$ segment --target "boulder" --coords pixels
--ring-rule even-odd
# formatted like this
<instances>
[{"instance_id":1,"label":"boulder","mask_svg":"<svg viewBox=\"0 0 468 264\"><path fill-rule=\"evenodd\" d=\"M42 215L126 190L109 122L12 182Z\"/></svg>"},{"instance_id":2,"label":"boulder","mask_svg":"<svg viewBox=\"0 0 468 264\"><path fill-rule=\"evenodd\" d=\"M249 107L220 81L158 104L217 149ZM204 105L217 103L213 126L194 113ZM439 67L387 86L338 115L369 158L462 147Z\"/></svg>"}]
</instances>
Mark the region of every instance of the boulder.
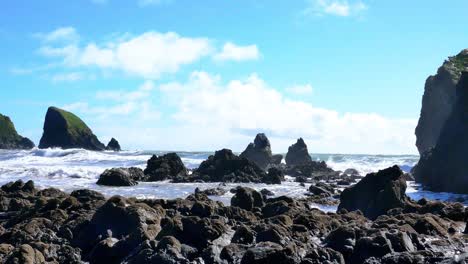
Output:
<instances>
[{"instance_id":1,"label":"boulder","mask_svg":"<svg viewBox=\"0 0 468 264\"><path fill-rule=\"evenodd\" d=\"M270 164L274 164L278 165L282 159L282 155L272 155L271 146L269 141L265 134L260 133L256 135L253 143L250 143L244 151L240 155L240 157L245 158L253 162L262 169L266 170Z\"/></svg>"},{"instance_id":2,"label":"boulder","mask_svg":"<svg viewBox=\"0 0 468 264\"><path fill-rule=\"evenodd\" d=\"M408 200L408 199L405 193L406 189L406 182L404 178L403 173L399 167L395 165L395 166L382 170L376 173L371 173L367 175L358 183L344 190L341 194L338 210L345 209L349 211L359 210L363 212L365 216L371 219L375 219L380 215L385 214L389 210L395 208L404 207Z\"/></svg>"},{"instance_id":3,"label":"boulder","mask_svg":"<svg viewBox=\"0 0 468 264\"><path fill-rule=\"evenodd\" d=\"M109 142L106 147L106 150L117 151L121 151L121 148L119 142L114 138L112 138Z\"/></svg>"},{"instance_id":4,"label":"boulder","mask_svg":"<svg viewBox=\"0 0 468 264\"><path fill-rule=\"evenodd\" d=\"M15 264L19 263L26 264L45 264L46 262L44 257L42 253L36 249L32 248L29 244L24 244L14 250L12 254L10 255L6 261L7 264Z\"/></svg>"},{"instance_id":5,"label":"boulder","mask_svg":"<svg viewBox=\"0 0 468 264\"><path fill-rule=\"evenodd\" d=\"M441 192L468 193L468 174L467 170L468 158L467 152L468 148L468 72L463 72L456 87L456 102L452 112L446 121L441 131L440 135L434 148L424 153L414 171L415 179L425 187L433 191ZM468 64L468 52L467 50L466 60Z\"/></svg>"},{"instance_id":6,"label":"boulder","mask_svg":"<svg viewBox=\"0 0 468 264\"><path fill-rule=\"evenodd\" d=\"M438 70L436 75L430 77L426 80L420 117L415 133L417 138L416 145L421 155L435 147L441 134L443 126L449 118L454 108L459 96L457 93L457 86L463 71L467 71L468 65L468 49L465 49L455 56L448 58Z\"/></svg>"},{"instance_id":7,"label":"boulder","mask_svg":"<svg viewBox=\"0 0 468 264\"><path fill-rule=\"evenodd\" d=\"M173 179L177 177L184 177L188 175L188 172L180 157L175 153L169 153L162 156L158 156L154 155L147 161L147 166L144 172L147 178L146 181L162 181L168 179Z\"/></svg>"},{"instance_id":8,"label":"boulder","mask_svg":"<svg viewBox=\"0 0 468 264\"><path fill-rule=\"evenodd\" d=\"M35 147L34 143L30 139L20 136L17 132L15 127L13 123L8 116L3 116L5 115L0 114L0 149L31 149Z\"/></svg>"},{"instance_id":9,"label":"boulder","mask_svg":"<svg viewBox=\"0 0 468 264\"><path fill-rule=\"evenodd\" d=\"M105 147L93 133L91 129L78 117L72 113L55 107L49 107L45 119L42 137L40 141L39 148L49 148L58 147L64 149L77 148L81 148L89 150L96 150L100 151L105 149Z\"/></svg>"},{"instance_id":10,"label":"boulder","mask_svg":"<svg viewBox=\"0 0 468 264\"><path fill-rule=\"evenodd\" d=\"M142 170L138 168L133 167L131 168L114 168L105 170L100 176L97 182L98 185L115 186L130 186L137 185L138 180L144 179L144 175Z\"/></svg>"},{"instance_id":11,"label":"boulder","mask_svg":"<svg viewBox=\"0 0 468 264\"><path fill-rule=\"evenodd\" d=\"M307 146L302 138L299 138L295 144L291 145L288 149L288 151L285 158L286 164L292 166L306 164L312 161L310 154L309 154Z\"/></svg>"},{"instance_id":12,"label":"boulder","mask_svg":"<svg viewBox=\"0 0 468 264\"><path fill-rule=\"evenodd\" d=\"M231 199L231 206L236 206L249 211L256 207L260 207L259 208L263 207L264 203L263 199L263 195L255 190L247 187L237 187L235 190L235 194Z\"/></svg>"},{"instance_id":13,"label":"boulder","mask_svg":"<svg viewBox=\"0 0 468 264\"><path fill-rule=\"evenodd\" d=\"M231 150L227 149L221 149L223 150L216 151L214 155L209 156L207 160L203 161L188 179L192 181L217 182L253 182L257 183L269 181L267 173L256 165L256 164L246 159L233 154Z\"/></svg>"}]
</instances>

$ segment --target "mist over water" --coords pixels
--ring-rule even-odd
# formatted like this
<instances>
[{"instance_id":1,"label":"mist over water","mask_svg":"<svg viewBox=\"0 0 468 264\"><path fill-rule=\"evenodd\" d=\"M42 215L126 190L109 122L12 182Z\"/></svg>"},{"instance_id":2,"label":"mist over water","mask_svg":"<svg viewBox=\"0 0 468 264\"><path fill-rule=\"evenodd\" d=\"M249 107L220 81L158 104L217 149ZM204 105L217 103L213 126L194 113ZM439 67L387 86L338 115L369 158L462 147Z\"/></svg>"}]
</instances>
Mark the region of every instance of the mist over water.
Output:
<instances>
[{"instance_id":1,"label":"mist over water","mask_svg":"<svg viewBox=\"0 0 468 264\"><path fill-rule=\"evenodd\" d=\"M34 149L32 150L0 150L0 185L20 179L24 181L33 180L39 188L55 187L68 192L78 189L87 188L99 191L108 196L114 195L131 196L142 198L161 198L170 199L180 197L185 197L193 192L196 187L203 189L218 187L219 183L176 183L162 182L140 183L136 186L128 187L110 187L100 186L95 184L100 174L106 169L114 167L138 167L144 169L147 161L153 154L160 155L166 153L161 151L133 151L111 152L99 152L76 149L65 150L59 149ZM314 160L324 160L333 169L342 171L348 168L356 169L363 175L398 164L403 170L408 172L417 162L420 157L409 155L357 155L335 154L311 154ZM251 184L227 184L223 187L227 189L240 185L248 186L258 190L266 188L272 191L277 195L286 195L294 197L300 197L306 194L308 186L304 187L294 182L291 177L281 185ZM177 152L188 169L194 169L212 153L208 152ZM435 199L456 199L457 195L453 197L446 194L434 194L430 192L421 192L417 190L418 186L411 183L408 189L408 195L419 198L428 197ZM228 204L232 195L229 191L226 195L212 198Z\"/></svg>"}]
</instances>

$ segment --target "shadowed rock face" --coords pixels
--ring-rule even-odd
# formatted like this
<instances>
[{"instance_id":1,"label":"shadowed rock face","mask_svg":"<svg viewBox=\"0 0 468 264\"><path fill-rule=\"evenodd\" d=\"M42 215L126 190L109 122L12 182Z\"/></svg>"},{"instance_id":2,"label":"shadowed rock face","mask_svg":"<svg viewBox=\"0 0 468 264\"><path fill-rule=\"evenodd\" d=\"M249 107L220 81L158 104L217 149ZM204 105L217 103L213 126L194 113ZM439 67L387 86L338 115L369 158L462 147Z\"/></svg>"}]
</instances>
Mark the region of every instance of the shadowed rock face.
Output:
<instances>
[{"instance_id":1,"label":"shadowed rock face","mask_svg":"<svg viewBox=\"0 0 468 264\"><path fill-rule=\"evenodd\" d=\"M425 153L435 146L445 123L449 117L455 105L457 99L456 86L460 79L461 73L468 69L468 49L465 49L456 56L448 58L438 70L437 74L429 77L426 81L420 117L415 133L417 138L416 145L420 154Z\"/></svg>"},{"instance_id":2,"label":"shadowed rock face","mask_svg":"<svg viewBox=\"0 0 468 264\"><path fill-rule=\"evenodd\" d=\"M34 143L27 138L20 136L17 132L13 123L8 116L3 116L5 115L0 114L0 149L30 149L35 147Z\"/></svg>"},{"instance_id":3,"label":"shadowed rock face","mask_svg":"<svg viewBox=\"0 0 468 264\"><path fill-rule=\"evenodd\" d=\"M461 193L468 193L468 120L468 72L464 72L456 88L457 92L457 101L451 114L445 124L435 147L431 151L424 154L421 158L414 172L417 181L432 190L439 191Z\"/></svg>"},{"instance_id":4,"label":"shadowed rock face","mask_svg":"<svg viewBox=\"0 0 468 264\"><path fill-rule=\"evenodd\" d=\"M287 154L285 158L287 166L288 165L293 166L306 164L311 162L312 160L310 155L309 155L307 146L302 138L299 138L296 143L290 146L288 150Z\"/></svg>"},{"instance_id":5,"label":"shadowed rock face","mask_svg":"<svg viewBox=\"0 0 468 264\"><path fill-rule=\"evenodd\" d=\"M121 151L121 148L119 142L114 138L112 138L109 142L107 146L106 145L106 150L119 151Z\"/></svg>"},{"instance_id":6,"label":"shadowed rock face","mask_svg":"<svg viewBox=\"0 0 468 264\"><path fill-rule=\"evenodd\" d=\"M381 215L385 214L389 210L395 208L403 207L407 201L407 198L405 194L406 188L406 182L404 178L404 174L398 166L393 166L393 167L382 170L376 173L371 173L367 175L359 182L353 186L344 190L341 195L338 210L343 209L343 208L349 211L360 210L370 219L374 219Z\"/></svg>"},{"instance_id":7,"label":"shadowed rock face","mask_svg":"<svg viewBox=\"0 0 468 264\"><path fill-rule=\"evenodd\" d=\"M86 124L78 117L72 113L66 111L55 107L50 107L47 112L45 119L43 136L40 141L39 147L42 148L59 147L64 149L75 148L81 148L91 150L104 150L105 146L101 143Z\"/></svg>"},{"instance_id":8,"label":"shadowed rock face","mask_svg":"<svg viewBox=\"0 0 468 264\"><path fill-rule=\"evenodd\" d=\"M144 172L146 176L146 181L162 181L168 179L173 179L177 177L181 177L183 178L188 175L188 172L180 157L175 153L169 153L162 156L158 156L154 155L147 161L147 166Z\"/></svg>"},{"instance_id":9,"label":"shadowed rock face","mask_svg":"<svg viewBox=\"0 0 468 264\"><path fill-rule=\"evenodd\" d=\"M282 159L282 155L272 155L271 146L269 141L265 134L261 133L256 135L254 142L249 144L245 150L239 156L249 160L253 162L258 166L264 170L266 170L270 164L278 165Z\"/></svg>"}]
</instances>

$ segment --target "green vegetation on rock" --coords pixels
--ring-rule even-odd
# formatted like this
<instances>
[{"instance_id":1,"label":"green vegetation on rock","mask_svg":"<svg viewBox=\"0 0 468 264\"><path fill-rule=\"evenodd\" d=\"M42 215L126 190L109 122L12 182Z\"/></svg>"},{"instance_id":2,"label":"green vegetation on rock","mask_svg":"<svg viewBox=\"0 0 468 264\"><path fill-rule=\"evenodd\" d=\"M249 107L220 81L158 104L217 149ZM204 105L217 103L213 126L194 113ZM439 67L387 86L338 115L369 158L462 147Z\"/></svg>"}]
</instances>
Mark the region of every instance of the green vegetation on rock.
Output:
<instances>
[{"instance_id":1,"label":"green vegetation on rock","mask_svg":"<svg viewBox=\"0 0 468 264\"><path fill-rule=\"evenodd\" d=\"M0 115L0 149L30 149L34 147L34 143L30 140L19 135L16 130L14 125L10 118L1 114Z\"/></svg>"},{"instance_id":2,"label":"green vegetation on rock","mask_svg":"<svg viewBox=\"0 0 468 264\"><path fill-rule=\"evenodd\" d=\"M13 138L18 137L18 135L13 123L12 122L8 116L3 116L5 115L0 114L0 138L3 139L9 139Z\"/></svg>"},{"instance_id":3,"label":"green vegetation on rock","mask_svg":"<svg viewBox=\"0 0 468 264\"><path fill-rule=\"evenodd\" d=\"M87 134L89 133L93 134L91 130L79 117L72 113L56 107L51 107L52 110L59 112L66 122L68 131L71 135L75 135L77 136L84 133Z\"/></svg>"}]
</instances>

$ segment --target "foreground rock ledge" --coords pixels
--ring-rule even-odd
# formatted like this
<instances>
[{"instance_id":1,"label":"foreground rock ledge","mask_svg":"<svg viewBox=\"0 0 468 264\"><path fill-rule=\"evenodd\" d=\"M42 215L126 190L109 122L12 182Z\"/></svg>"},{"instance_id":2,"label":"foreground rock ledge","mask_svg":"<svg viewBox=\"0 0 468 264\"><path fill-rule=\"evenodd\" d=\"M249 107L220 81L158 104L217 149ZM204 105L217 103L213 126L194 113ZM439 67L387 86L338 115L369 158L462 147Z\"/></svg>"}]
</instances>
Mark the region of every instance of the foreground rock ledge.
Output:
<instances>
[{"instance_id":1,"label":"foreground rock ledge","mask_svg":"<svg viewBox=\"0 0 468 264\"><path fill-rule=\"evenodd\" d=\"M463 205L422 200L410 207L395 208L373 220L368 219L358 211L349 212L343 208L338 214L326 213L310 207L308 198L296 199L282 196L268 199L254 190L240 187L236 189L233 203L237 206L227 206L211 200L201 191L186 198L172 200L127 198L116 196L107 199L99 193L89 190L78 190L68 194L53 188L38 190L31 181L25 183L18 181L2 186L0 192L0 263L9 263L146 263L292 263L296 264L315 263L450 263L458 252L466 252L468 240L464 233L466 212Z\"/></svg>"}]
</instances>

